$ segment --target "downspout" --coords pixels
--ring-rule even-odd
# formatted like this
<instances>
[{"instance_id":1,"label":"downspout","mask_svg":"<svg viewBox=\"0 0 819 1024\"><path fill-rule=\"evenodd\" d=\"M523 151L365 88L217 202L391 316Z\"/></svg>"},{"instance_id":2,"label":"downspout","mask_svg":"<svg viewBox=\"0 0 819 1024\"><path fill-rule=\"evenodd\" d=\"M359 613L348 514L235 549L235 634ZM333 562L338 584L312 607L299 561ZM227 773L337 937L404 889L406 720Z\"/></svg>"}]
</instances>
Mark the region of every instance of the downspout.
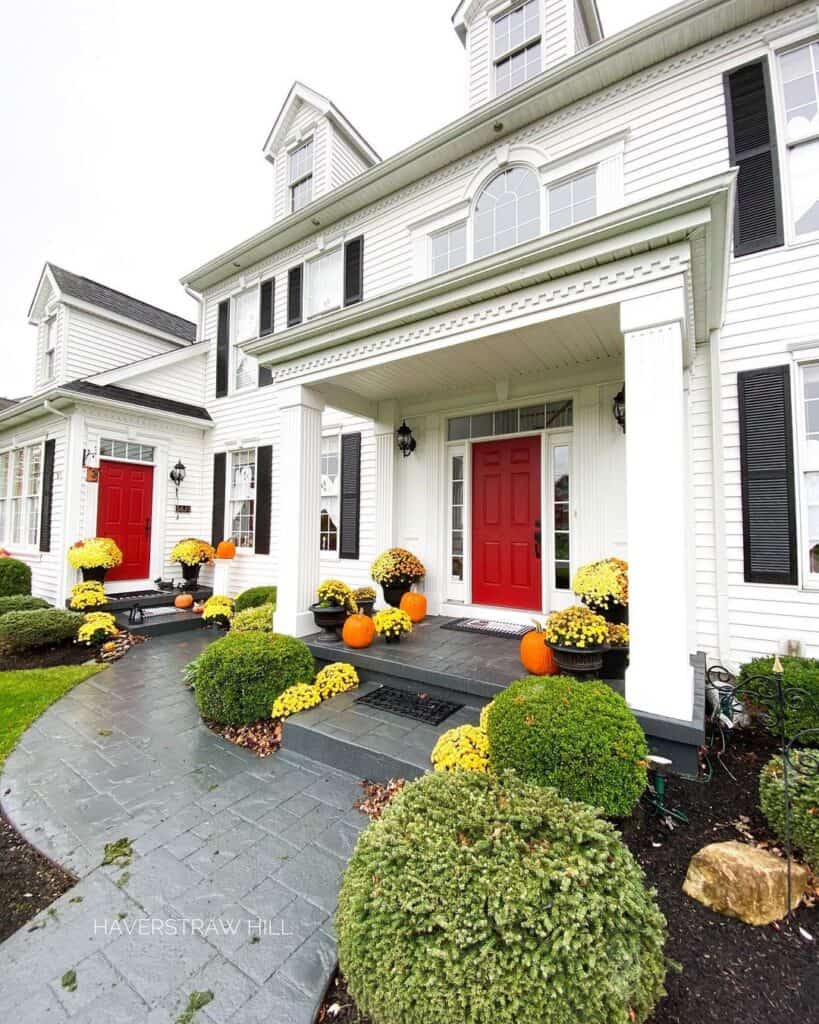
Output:
<instances>
[{"instance_id":1,"label":"downspout","mask_svg":"<svg viewBox=\"0 0 819 1024\"><path fill-rule=\"evenodd\" d=\"M183 288L187 295L193 299L198 304L199 308L197 328L197 336L196 341L199 342L203 340L204 332L204 309L205 307L203 295L195 291L185 284L183 284Z\"/></svg>"},{"instance_id":2,"label":"downspout","mask_svg":"<svg viewBox=\"0 0 819 1024\"><path fill-rule=\"evenodd\" d=\"M718 328L710 332L709 344L710 348L711 426L713 496L713 518L716 588L716 603L718 650L720 662L733 672L737 667L730 663L730 637L728 599L728 577L723 454L723 434L720 343L721 333Z\"/></svg>"},{"instance_id":3,"label":"downspout","mask_svg":"<svg viewBox=\"0 0 819 1024\"><path fill-rule=\"evenodd\" d=\"M58 416L66 421L65 456L66 461L65 472L65 482L63 490L64 497L63 518L64 524L66 519L70 496L69 486L71 479L69 472L69 462L71 447L73 417L55 408L48 399L44 399L42 406L45 412ZM58 606L65 599L69 589L68 584L68 563L64 562L59 589L57 595Z\"/></svg>"}]
</instances>

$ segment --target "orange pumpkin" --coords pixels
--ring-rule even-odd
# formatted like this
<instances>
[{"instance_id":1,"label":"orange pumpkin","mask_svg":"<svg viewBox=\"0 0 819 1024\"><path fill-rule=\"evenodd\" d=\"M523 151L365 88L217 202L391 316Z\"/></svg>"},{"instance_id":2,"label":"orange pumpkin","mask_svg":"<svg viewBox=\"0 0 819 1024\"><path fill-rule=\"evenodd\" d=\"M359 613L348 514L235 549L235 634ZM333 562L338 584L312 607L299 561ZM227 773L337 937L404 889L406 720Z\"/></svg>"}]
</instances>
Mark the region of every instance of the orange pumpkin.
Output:
<instances>
[{"instance_id":1,"label":"orange pumpkin","mask_svg":"<svg viewBox=\"0 0 819 1024\"><path fill-rule=\"evenodd\" d=\"M412 591L409 591L402 596L400 603L400 609L406 612L410 619L414 623L421 623L426 616L427 612L427 599L423 594Z\"/></svg>"},{"instance_id":2,"label":"orange pumpkin","mask_svg":"<svg viewBox=\"0 0 819 1024\"><path fill-rule=\"evenodd\" d=\"M539 629L533 629L523 636L520 643L520 660L530 674L540 676L557 674L558 670L552 650L546 645L544 632Z\"/></svg>"},{"instance_id":3,"label":"orange pumpkin","mask_svg":"<svg viewBox=\"0 0 819 1024\"><path fill-rule=\"evenodd\" d=\"M368 647L373 641L375 637L375 626L372 618L361 613L357 613L347 617L343 626L342 635L344 643L349 647L358 649Z\"/></svg>"},{"instance_id":4,"label":"orange pumpkin","mask_svg":"<svg viewBox=\"0 0 819 1024\"><path fill-rule=\"evenodd\" d=\"M223 559L234 559L236 552L236 543L231 539L223 540L218 543L216 551L216 558Z\"/></svg>"},{"instance_id":5,"label":"orange pumpkin","mask_svg":"<svg viewBox=\"0 0 819 1024\"><path fill-rule=\"evenodd\" d=\"M188 609L192 607L193 603L193 598L191 594L183 593L175 597L174 604L177 609Z\"/></svg>"}]
</instances>

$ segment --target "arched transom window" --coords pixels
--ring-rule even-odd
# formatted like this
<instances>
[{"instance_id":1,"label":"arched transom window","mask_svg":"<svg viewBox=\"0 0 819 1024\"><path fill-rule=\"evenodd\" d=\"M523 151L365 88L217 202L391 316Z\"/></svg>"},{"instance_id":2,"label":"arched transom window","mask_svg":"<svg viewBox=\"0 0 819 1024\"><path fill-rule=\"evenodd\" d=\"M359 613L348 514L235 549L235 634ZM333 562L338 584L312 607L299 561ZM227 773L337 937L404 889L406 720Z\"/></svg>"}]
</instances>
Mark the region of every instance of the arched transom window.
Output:
<instances>
[{"instance_id":1,"label":"arched transom window","mask_svg":"<svg viewBox=\"0 0 819 1024\"><path fill-rule=\"evenodd\" d=\"M523 167L513 167L498 174L486 185L476 204L474 218L474 258L480 258L537 237L541 229L539 184L535 172Z\"/></svg>"}]
</instances>

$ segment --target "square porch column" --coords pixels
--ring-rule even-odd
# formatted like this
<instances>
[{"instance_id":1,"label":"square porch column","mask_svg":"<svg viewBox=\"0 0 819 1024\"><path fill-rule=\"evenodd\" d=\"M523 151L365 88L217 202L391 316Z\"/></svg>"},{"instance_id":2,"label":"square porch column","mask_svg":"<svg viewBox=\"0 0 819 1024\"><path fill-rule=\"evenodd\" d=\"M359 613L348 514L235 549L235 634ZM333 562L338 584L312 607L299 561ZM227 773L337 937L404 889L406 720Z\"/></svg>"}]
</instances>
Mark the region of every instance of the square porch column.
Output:
<instances>
[{"instance_id":1,"label":"square porch column","mask_svg":"<svg viewBox=\"0 0 819 1024\"><path fill-rule=\"evenodd\" d=\"M309 607L316 599L316 589L320 580L320 519L319 515L323 397L308 388L297 386L279 392L280 449L277 608L275 620L276 631L300 637L316 631Z\"/></svg>"},{"instance_id":2,"label":"square porch column","mask_svg":"<svg viewBox=\"0 0 819 1024\"><path fill-rule=\"evenodd\" d=\"M685 376L683 364L683 328L686 304L681 279L661 292L621 303L621 324L625 345L626 436L626 500L628 533L630 662L626 675L626 699L633 709L686 722L692 720L694 695L690 622L690 514Z\"/></svg>"},{"instance_id":3,"label":"square porch column","mask_svg":"<svg viewBox=\"0 0 819 1024\"><path fill-rule=\"evenodd\" d=\"M394 546L394 474L396 446L395 430L397 425L397 404L395 400L387 400L378 403L378 418L374 424L374 429L376 456L376 494L375 549L376 557L384 551Z\"/></svg>"}]
</instances>

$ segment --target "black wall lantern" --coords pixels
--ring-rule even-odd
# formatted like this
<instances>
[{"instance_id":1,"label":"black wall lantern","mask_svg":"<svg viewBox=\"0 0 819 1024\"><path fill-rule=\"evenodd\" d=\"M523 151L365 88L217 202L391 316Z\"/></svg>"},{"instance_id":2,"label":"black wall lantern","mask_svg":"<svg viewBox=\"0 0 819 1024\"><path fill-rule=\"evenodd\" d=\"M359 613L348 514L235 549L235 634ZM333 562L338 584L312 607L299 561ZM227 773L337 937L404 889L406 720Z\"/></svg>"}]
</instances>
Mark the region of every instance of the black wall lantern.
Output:
<instances>
[{"instance_id":1,"label":"black wall lantern","mask_svg":"<svg viewBox=\"0 0 819 1024\"><path fill-rule=\"evenodd\" d=\"M179 493L179 489L185 478L186 472L186 468L182 462L179 459L170 473L170 479L174 485L176 490L176 498L178 503Z\"/></svg>"},{"instance_id":2,"label":"black wall lantern","mask_svg":"<svg viewBox=\"0 0 819 1024\"><path fill-rule=\"evenodd\" d=\"M401 426L396 430L397 444L399 450L405 458L412 454L416 449L417 443L412 434L411 428L408 427L404 419Z\"/></svg>"},{"instance_id":3,"label":"black wall lantern","mask_svg":"<svg viewBox=\"0 0 819 1024\"><path fill-rule=\"evenodd\" d=\"M625 383L620 391L613 397L613 406L612 410L614 418L624 433L626 432L626 415L625 392Z\"/></svg>"}]
</instances>

